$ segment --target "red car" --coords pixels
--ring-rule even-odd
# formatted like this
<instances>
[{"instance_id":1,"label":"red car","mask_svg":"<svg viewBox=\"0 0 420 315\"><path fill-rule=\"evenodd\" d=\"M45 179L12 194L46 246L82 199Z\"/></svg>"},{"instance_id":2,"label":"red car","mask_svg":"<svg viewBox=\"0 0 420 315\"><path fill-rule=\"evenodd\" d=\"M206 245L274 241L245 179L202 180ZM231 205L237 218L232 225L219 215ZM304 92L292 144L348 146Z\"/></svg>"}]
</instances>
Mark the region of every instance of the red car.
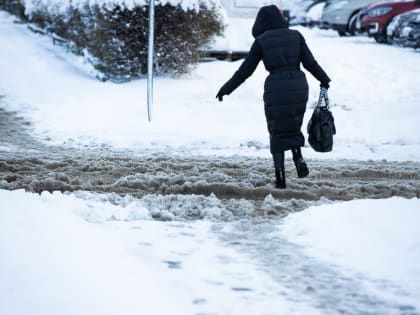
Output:
<instances>
[{"instance_id":1,"label":"red car","mask_svg":"<svg viewBox=\"0 0 420 315\"><path fill-rule=\"evenodd\" d=\"M366 30L370 37L374 37L377 42L387 42L386 31L387 26L394 16L409 11L420 8L420 0L409 0L403 1L391 1L378 4L372 4L366 7L359 13L360 29L362 30Z\"/></svg>"}]
</instances>

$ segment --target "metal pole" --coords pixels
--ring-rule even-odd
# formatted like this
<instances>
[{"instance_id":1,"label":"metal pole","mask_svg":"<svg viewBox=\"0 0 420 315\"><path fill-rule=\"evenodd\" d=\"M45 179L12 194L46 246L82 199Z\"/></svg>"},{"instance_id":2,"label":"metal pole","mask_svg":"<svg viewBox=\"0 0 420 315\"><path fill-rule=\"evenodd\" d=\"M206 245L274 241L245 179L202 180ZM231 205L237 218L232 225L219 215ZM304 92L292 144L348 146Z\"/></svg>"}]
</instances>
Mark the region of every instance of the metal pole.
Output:
<instances>
[{"instance_id":1,"label":"metal pole","mask_svg":"<svg viewBox=\"0 0 420 315\"><path fill-rule=\"evenodd\" d=\"M148 69L147 92L147 99L148 119L150 123L152 119L153 94L153 72L154 40L154 0L149 0L149 26L148 49Z\"/></svg>"}]
</instances>

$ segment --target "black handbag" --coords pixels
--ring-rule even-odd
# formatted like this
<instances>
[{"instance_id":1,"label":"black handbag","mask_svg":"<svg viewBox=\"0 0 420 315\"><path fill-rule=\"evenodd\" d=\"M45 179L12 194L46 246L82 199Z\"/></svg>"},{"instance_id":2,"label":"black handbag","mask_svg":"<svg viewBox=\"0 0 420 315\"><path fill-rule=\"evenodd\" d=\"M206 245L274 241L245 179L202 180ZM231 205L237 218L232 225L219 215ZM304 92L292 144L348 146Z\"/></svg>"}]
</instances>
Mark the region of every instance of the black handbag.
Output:
<instances>
[{"instance_id":1,"label":"black handbag","mask_svg":"<svg viewBox=\"0 0 420 315\"><path fill-rule=\"evenodd\" d=\"M326 91L321 90L318 103L314 110L311 118L307 126L308 137L308 141L310 145L315 151L320 152L328 152L332 151L333 145L333 137L336 133L336 130L332 113L329 109L329 101ZM322 105L324 101L325 105Z\"/></svg>"}]
</instances>

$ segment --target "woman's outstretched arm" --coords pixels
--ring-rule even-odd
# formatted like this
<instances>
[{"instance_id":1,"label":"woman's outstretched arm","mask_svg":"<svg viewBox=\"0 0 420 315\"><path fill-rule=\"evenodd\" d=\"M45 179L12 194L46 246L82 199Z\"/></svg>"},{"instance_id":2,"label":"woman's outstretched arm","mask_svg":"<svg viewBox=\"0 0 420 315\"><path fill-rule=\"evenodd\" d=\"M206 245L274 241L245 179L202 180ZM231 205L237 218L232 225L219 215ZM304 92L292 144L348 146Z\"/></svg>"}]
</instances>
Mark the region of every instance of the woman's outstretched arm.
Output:
<instances>
[{"instance_id":1,"label":"woman's outstretched arm","mask_svg":"<svg viewBox=\"0 0 420 315\"><path fill-rule=\"evenodd\" d=\"M254 72L257 67L259 62L262 58L262 51L260 45L255 40L252 46L248 55L239 68L234 74L231 79L226 82L219 91L216 97L221 101L224 95L228 95L231 93L249 77Z\"/></svg>"}]
</instances>

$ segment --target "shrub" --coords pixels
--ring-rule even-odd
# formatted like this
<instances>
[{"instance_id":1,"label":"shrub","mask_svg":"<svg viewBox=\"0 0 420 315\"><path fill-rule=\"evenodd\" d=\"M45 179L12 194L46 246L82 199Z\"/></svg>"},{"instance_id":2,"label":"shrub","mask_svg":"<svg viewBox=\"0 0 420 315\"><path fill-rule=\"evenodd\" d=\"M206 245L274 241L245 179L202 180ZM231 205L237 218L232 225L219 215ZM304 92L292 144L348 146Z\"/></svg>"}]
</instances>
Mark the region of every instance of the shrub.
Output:
<instances>
[{"instance_id":1,"label":"shrub","mask_svg":"<svg viewBox=\"0 0 420 315\"><path fill-rule=\"evenodd\" d=\"M5 10L19 17L23 20L26 20L26 17L24 13L25 9L25 8L21 0L0 0L0 9Z\"/></svg>"},{"instance_id":2,"label":"shrub","mask_svg":"<svg viewBox=\"0 0 420 315\"><path fill-rule=\"evenodd\" d=\"M98 0L92 4L73 1L64 6L56 3L50 4L48 0L25 0L31 3L31 10L26 10L27 17L32 22L45 29L70 41L73 52L90 56L95 67L104 74L106 79L117 81L124 81L144 75L147 71L148 41L148 4L144 1L138 1L131 7L126 5L120 0L116 0L112 3L108 1L101 4ZM158 74L179 74L188 72L191 68L200 58L200 51L210 40L214 35L219 34L223 31L222 19L216 3L210 0L196 0L196 7L181 7L182 1L178 0L178 5L169 4L177 1L159 1L155 8L155 69ZM162 6L161 2L168 3Z\"/></svg>"}]
</instances>

